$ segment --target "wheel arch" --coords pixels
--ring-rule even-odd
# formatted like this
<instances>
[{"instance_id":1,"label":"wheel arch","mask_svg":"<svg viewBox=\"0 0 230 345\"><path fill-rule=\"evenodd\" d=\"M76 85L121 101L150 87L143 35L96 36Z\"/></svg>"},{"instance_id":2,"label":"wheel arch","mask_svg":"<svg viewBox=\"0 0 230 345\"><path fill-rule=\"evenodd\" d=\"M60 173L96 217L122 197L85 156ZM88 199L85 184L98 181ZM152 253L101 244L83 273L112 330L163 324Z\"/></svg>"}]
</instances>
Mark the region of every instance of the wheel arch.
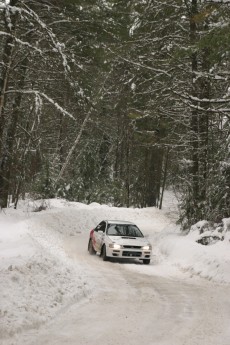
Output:
<instances>
[{"instance_id":1,"label":"wheel arch","mask_svg":"<svg viewBox=\"0 0 230 345\"><path fill-rule=\"evenodd\" d=\"M100 254L101 257L102 255L104 246L106 249L106 246L104 242L101 247Z\"/></svg>"}]
</instances>

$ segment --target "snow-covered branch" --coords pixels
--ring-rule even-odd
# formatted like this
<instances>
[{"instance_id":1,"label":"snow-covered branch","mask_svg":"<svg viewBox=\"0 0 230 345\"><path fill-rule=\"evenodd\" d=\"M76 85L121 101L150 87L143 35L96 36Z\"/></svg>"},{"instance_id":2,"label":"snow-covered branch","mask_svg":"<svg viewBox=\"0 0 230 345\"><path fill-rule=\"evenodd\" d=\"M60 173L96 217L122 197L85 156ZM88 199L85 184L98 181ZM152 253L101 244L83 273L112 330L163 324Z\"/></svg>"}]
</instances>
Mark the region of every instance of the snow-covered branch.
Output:
<instances>
[{"instance_id":1,"label":"snow-covered branch","mask_svg":"<svg viewBox=\"0 0 230 345\"><path fill-rule=\"evenodd\" d=\"M123 57L119 54L118 53L113 51L109 48L108 49L109 51L115 55L120 59L124 61L125 61L130 64L135 65L138 67L142 67L141 68L150 70L158 73L161 74L168 75L166 76L171 77L171 73L170 75L167 71L160 69L156 68L140 63L133 61Z\"/></svg>"},{"instance_id":2,"label":"snow-covered branch","mask_svg":"<svg viewBox=\"0 0 230 345\"><path fill-rule=\"evenodd\" d=\"M30 17L36 20L36 21L40 26L47 34L54 47L56 50L60 55L62 59L62 62L65 72L68 73L70 72L70 66L68 65L67 58L63 51L64 47L65 49L65 44L63 43L58 42L54 33L53 32L43 20L39 17L37 13L30 8L25 4L24 3L25 8L22 8L21 11L25 13Z\"/></svg>"},{"instance_id":3,"label":"snow-covered branch","mask_svg":"<svg viewBox=\"0 0 230 345\"><path fill-rule=\"evenodd\" d=\"M230 98L213 98L215 99L209 98L211 99L205 98L201 98L190 95L184 93L184 94L174 91L172 92L179 96L185 99L200 103L214 103L212 104L219 103L228 103L230 102Z\"/></svg>"},{"instance_id":4,"label":"snow-covered branch","mask_svg":"<svg viewBox=\"0 0 230 345\"><path fill-rule=\"evenodd\" d=\"M20 39L16 37L16 36L6 32L2 31L0 31L0 35L4 36L11 37L15 40L15 42L19 43L20 45L28 47L36 51L40 54L42 54L42 51L36 47L25 41L23 41Z\"/></svg>"},{"instance_id":5,"label":"snow-covered branch","mask_svg":"<svg viewBox=\"0 0 230 345\"><path fill-rule=\"evenodd\" d=\"M30 94L35 96L37 100L38 99L41 98L41 97L45 99L50 103L59 111L63 114L69 117L75 121L76 121L75 117L70 113L67 111L51 98L44 93L36 90L9 90L4 93L6 94L15 93Z\"/></svg>"}]
</instances>

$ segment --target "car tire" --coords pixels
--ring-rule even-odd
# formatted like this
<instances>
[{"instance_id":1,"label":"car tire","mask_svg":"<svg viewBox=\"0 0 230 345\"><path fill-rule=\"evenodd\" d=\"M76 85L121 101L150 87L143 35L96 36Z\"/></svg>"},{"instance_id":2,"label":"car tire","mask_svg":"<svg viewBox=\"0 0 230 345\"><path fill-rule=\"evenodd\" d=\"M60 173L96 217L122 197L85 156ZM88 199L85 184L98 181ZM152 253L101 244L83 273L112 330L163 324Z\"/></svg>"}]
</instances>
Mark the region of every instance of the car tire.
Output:
<instances>
[{"instance_id":1,"label":"car tire","mask_svg":"<svg viewBox=\"0 0 230 345\"><path fill-rule=\"evenodd\" d=\"M93 246L92 239L90 239L88 245L88 250L90 255L95 255L96 253L96 252Z\"/></svg>"},{"instance_id":2,"label":"car tire","mask_svg":"<svg viewBox=\"0 0 230 345\"><path fill-rule=\"evenodd\" d=\"M108 261L108 258L106 254L106 247L107 246L103 245L101 254L103 261Z\"/></svg>"},{"instance_id":3,"label":"car tire","mask_svg":"<svg viewBox=\"0 0 230 345\"><path fill-rule=\"evenodd\" d=\"M145 264L150 264L150 259L144 259L143 262Z\"/></svg>"}]
</instances>

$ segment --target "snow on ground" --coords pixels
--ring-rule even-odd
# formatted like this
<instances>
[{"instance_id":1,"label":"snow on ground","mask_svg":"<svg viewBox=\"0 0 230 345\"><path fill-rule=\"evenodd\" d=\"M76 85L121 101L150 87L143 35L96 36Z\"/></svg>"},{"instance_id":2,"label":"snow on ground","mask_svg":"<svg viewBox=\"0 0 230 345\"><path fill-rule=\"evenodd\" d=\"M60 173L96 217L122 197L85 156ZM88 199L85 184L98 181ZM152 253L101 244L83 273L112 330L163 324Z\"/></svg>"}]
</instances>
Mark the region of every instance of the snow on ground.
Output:
<instances>
[{"instance_id":1,"label":"snow on ground","mask_svg":"<svg viewBox=\"0 0 230 345\"><path fill-rule=\"evenodd\" d=\"M90 295L96 284L85 270L82 262L72 260L66 253L64 249L65 238L85 236L85 249L87 249L88 232L103 219L115 219L131 221L135 222L148 237L153 246L153 257L150 265L136 265L124 264L124 268L149 275L158 275L178 279L191 279L198 276L219 283L230 283L230 265L229 236L225 236L225 240L209 246L204 246L196 242L194 232L186 236L182 235L175 223L175 209L176 201L166 194L167 206L161 211L155 208L137 209L116 208L94 203L90 205L67 201L60 199L47 201L47 209L40 212L32 212L36 205L29 202L22 204L18 210L8 209L0 212L0 340L29 329L38 328L56 315L73 302L82 300L86 296ZM226 227L229 226L229 220L225 220Z\"/></svg>"},{"instance_id":2,"label":"snow on ground","mask_svg":"<svg viewBox=\"0 0 230 345\"><path fill-rule=\"evenodd\" d=\"M45 228L42 218L38 220L37 214L28 215L20 211L7 210L0 214L0 289L1 293L0 306L0 339L20 332L26 329L35 328L49 320L66 305L72 301L83 297L88 293L88 289L84 280L84 275L81 268L70 262L58 246L59 238L51 233L48 228Z\"/></svg>"}]
</instances>

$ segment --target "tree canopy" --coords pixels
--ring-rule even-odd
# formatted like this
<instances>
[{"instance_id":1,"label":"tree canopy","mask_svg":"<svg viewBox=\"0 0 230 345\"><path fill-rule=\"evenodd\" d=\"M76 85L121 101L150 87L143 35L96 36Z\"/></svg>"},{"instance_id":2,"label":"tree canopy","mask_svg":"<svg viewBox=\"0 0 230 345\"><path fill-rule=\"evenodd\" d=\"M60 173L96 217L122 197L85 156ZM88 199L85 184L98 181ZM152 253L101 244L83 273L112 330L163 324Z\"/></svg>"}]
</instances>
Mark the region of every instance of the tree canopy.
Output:
<instances>
[{"instance_id":1,"label":"tree canopy","mask_svg":"<svg viewBox=\"0 0 230 345\"><path fill-rule=\"evenodd\" d=\"M229 48L230 29L229 25L230 3L220 1L178 0L159 1L153 0L132 1L116 0L70 0L62 2L55 0L6 0L0 2L0 204L4 208L13 202L16 208L19 198L28 195L35 198L64 197L68 199L89 203L93 201L129 207L162 206L163 193L166 186L174 189L180 200L180 220L185 228L192 223L203 218L218 222L221 218L230 216L230 187L229 128L230 100L229 65L230 61Z\"/></svg>"}]
</instances>

